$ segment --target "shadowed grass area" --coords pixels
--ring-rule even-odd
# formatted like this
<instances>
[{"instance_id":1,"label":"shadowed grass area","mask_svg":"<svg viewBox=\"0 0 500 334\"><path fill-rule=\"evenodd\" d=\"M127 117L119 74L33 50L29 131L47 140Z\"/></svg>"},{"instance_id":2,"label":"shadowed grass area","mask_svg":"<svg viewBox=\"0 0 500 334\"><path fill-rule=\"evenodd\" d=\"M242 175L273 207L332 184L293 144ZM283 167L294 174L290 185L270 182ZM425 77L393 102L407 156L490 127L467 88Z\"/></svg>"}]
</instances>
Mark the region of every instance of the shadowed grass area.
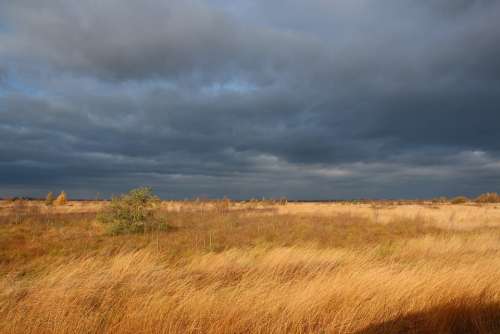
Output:
<instances>
[{"instance_id":1,"label":"shadowed grass area","mask_svg":"<svg viewBox=\"0 0 500 334\"><path fill-rule=\"evenodd\" d=\"M488 303L489 296L482 296L486 299L467 299L452 301L446 304L424 311L403 315L395 319L383 322L379 324L371 325L366 328L356 332L356 334L399 334L412 333L416 334L453 333L468 333L472 334L493 333L498 333L500 330L500 303Z\"/></svg>"}]
</instances>

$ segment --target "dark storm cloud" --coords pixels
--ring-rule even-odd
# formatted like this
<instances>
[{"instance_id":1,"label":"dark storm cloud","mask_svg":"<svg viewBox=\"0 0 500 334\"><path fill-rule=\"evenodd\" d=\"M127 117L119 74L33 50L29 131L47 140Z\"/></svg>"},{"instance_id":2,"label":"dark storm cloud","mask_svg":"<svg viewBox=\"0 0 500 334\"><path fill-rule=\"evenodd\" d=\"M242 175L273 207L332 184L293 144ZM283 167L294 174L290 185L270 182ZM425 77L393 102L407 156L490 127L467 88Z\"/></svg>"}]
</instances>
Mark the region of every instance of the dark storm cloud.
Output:
<instances>
[{"instance_id":1,"label":"dark storm cloud","mask_svg":"<svg viewBox=\"0 0 500 334\"><path fill-rule=\"evenodd\" d=\"M0 87L2 87L2 88L6 85L7 73L6 69L1 65L0 66Z\"/></svg>"},{"instance_id":2,"label":"dark storm cloud","mask_svg":"<svg viewBox=\"0 0 500 334\"><path fill-rule=\"evenodd\" d=\"M5 40L7 51L12 57L32 58L28 55L35 54L35 59L51 65L60 70L74 71L81 75L94 75L107 80L158 78L186 79L192 81L217 79L222 80L241 74L251 77L254 71L258 71L261 80L266 79L265 73L259 73L265 66L270 72L279 70L279 66L290 61L291 50L297 52L293 57L305 59L311 54L307 51L313 42L295 35L264 27L243 25L224 14L222 9L210 7L202 2L177 0L165 2L154 0L140 1L142 2L109 0L99 2L59 1L45 1L39 2L21 1L6 7L6 21L15 26L16 34Z\"/></svg>"},{"instance_id":3,"label":"dark storm cloud","mask_svg":"<svg viewBox=\"0 0 500 334\"><path fill-rule=\"evenodd\" d=\"M412 197L462 193L471 194L500 188L500 43L500 0L381 1L296 1L179 1L96 1L21 0L0 2L0 185L0 193L40 194L48 190L68 189L78 196L108 195L141 184L153 184L164 197L219 196L288 196L296 198L379 197Z\"/></svg>"}]
</instances>

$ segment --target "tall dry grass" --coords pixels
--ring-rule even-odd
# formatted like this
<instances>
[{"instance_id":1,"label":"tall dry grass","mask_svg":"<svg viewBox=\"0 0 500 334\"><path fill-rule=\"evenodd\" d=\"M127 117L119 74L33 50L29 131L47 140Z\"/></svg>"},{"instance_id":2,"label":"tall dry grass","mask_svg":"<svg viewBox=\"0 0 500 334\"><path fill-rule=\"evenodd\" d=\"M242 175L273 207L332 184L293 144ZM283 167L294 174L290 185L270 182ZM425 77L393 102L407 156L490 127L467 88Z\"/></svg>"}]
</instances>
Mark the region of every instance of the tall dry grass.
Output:
<instances>
[{"instance_id":1,"label":"tall dry grass","mask_svg":"<svg viewBox=\"0 0 500 334\"><path fill-rule=\"evenodd\" d=\"M197 210L194 204L187 209L163 211L168 221L175 228L167 232L109 236L91 212L86 214L38 214L34 211L21 222L6 219L0 225L0 333L496 333L500 332L500 228L491 220L483 225L475 224L470 228L459 228L436 221L424 215L403 215L399 212L389 219L386 210L405 210L378 208L380 217L341 211L330 215L299 212L280 214L280 207L253 207L248 210L233 203L221 213L218 202L212 209Z\"/></svg>"}]
</instances>

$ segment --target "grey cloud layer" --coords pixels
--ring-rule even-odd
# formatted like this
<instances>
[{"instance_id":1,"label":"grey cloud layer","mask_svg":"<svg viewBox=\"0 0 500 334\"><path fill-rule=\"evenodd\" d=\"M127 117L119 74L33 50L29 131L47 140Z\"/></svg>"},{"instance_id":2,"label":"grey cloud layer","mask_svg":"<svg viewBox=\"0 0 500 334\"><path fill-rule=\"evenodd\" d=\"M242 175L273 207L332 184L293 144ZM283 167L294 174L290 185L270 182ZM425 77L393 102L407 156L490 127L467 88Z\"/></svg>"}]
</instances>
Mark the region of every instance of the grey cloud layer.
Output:
<instances>
[{"instance_id":1,"label":"grey cloud layer","mask_svg":"<svg viewBox=\"0 0 500 334\"><path fill-rule=\"evenodd\" d=\"M0 196L12 191L25 194L42 192L51 187L63 187L81 196L118 192L139 184L153 184L164 197L217 196L289 196L295 198L382 197L413 197L500 190L500 43L500 1L413 1L407 0L315 1L158 1L38 1L0 1L0 79L0 185Z\"/></svg>"}]
</instances>

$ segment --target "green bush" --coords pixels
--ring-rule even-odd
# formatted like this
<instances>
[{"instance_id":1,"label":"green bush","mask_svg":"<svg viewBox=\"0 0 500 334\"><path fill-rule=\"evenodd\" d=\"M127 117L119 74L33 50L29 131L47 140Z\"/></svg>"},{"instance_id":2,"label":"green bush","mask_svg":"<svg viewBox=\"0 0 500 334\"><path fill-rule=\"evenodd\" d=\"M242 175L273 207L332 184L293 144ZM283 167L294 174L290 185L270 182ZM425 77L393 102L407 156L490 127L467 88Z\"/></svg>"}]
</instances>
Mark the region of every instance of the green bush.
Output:
<instances>
[{"instance_id":1,"label":"green bush","mask_svg":"<svg viewBox=\"0 0 500 334\"><path fill-rule=\"evenodd\" d=\"M132 190L125 194L112 198L110 205L101 211L98 216L98 220L108 225L108 233L113 235L135 233L144 233L147 231L164 231L168 229L168 225L155 214L155 208L159 202L159 198L153 194L151 188L143 187Z\"/></svg>"}]
</instances>

